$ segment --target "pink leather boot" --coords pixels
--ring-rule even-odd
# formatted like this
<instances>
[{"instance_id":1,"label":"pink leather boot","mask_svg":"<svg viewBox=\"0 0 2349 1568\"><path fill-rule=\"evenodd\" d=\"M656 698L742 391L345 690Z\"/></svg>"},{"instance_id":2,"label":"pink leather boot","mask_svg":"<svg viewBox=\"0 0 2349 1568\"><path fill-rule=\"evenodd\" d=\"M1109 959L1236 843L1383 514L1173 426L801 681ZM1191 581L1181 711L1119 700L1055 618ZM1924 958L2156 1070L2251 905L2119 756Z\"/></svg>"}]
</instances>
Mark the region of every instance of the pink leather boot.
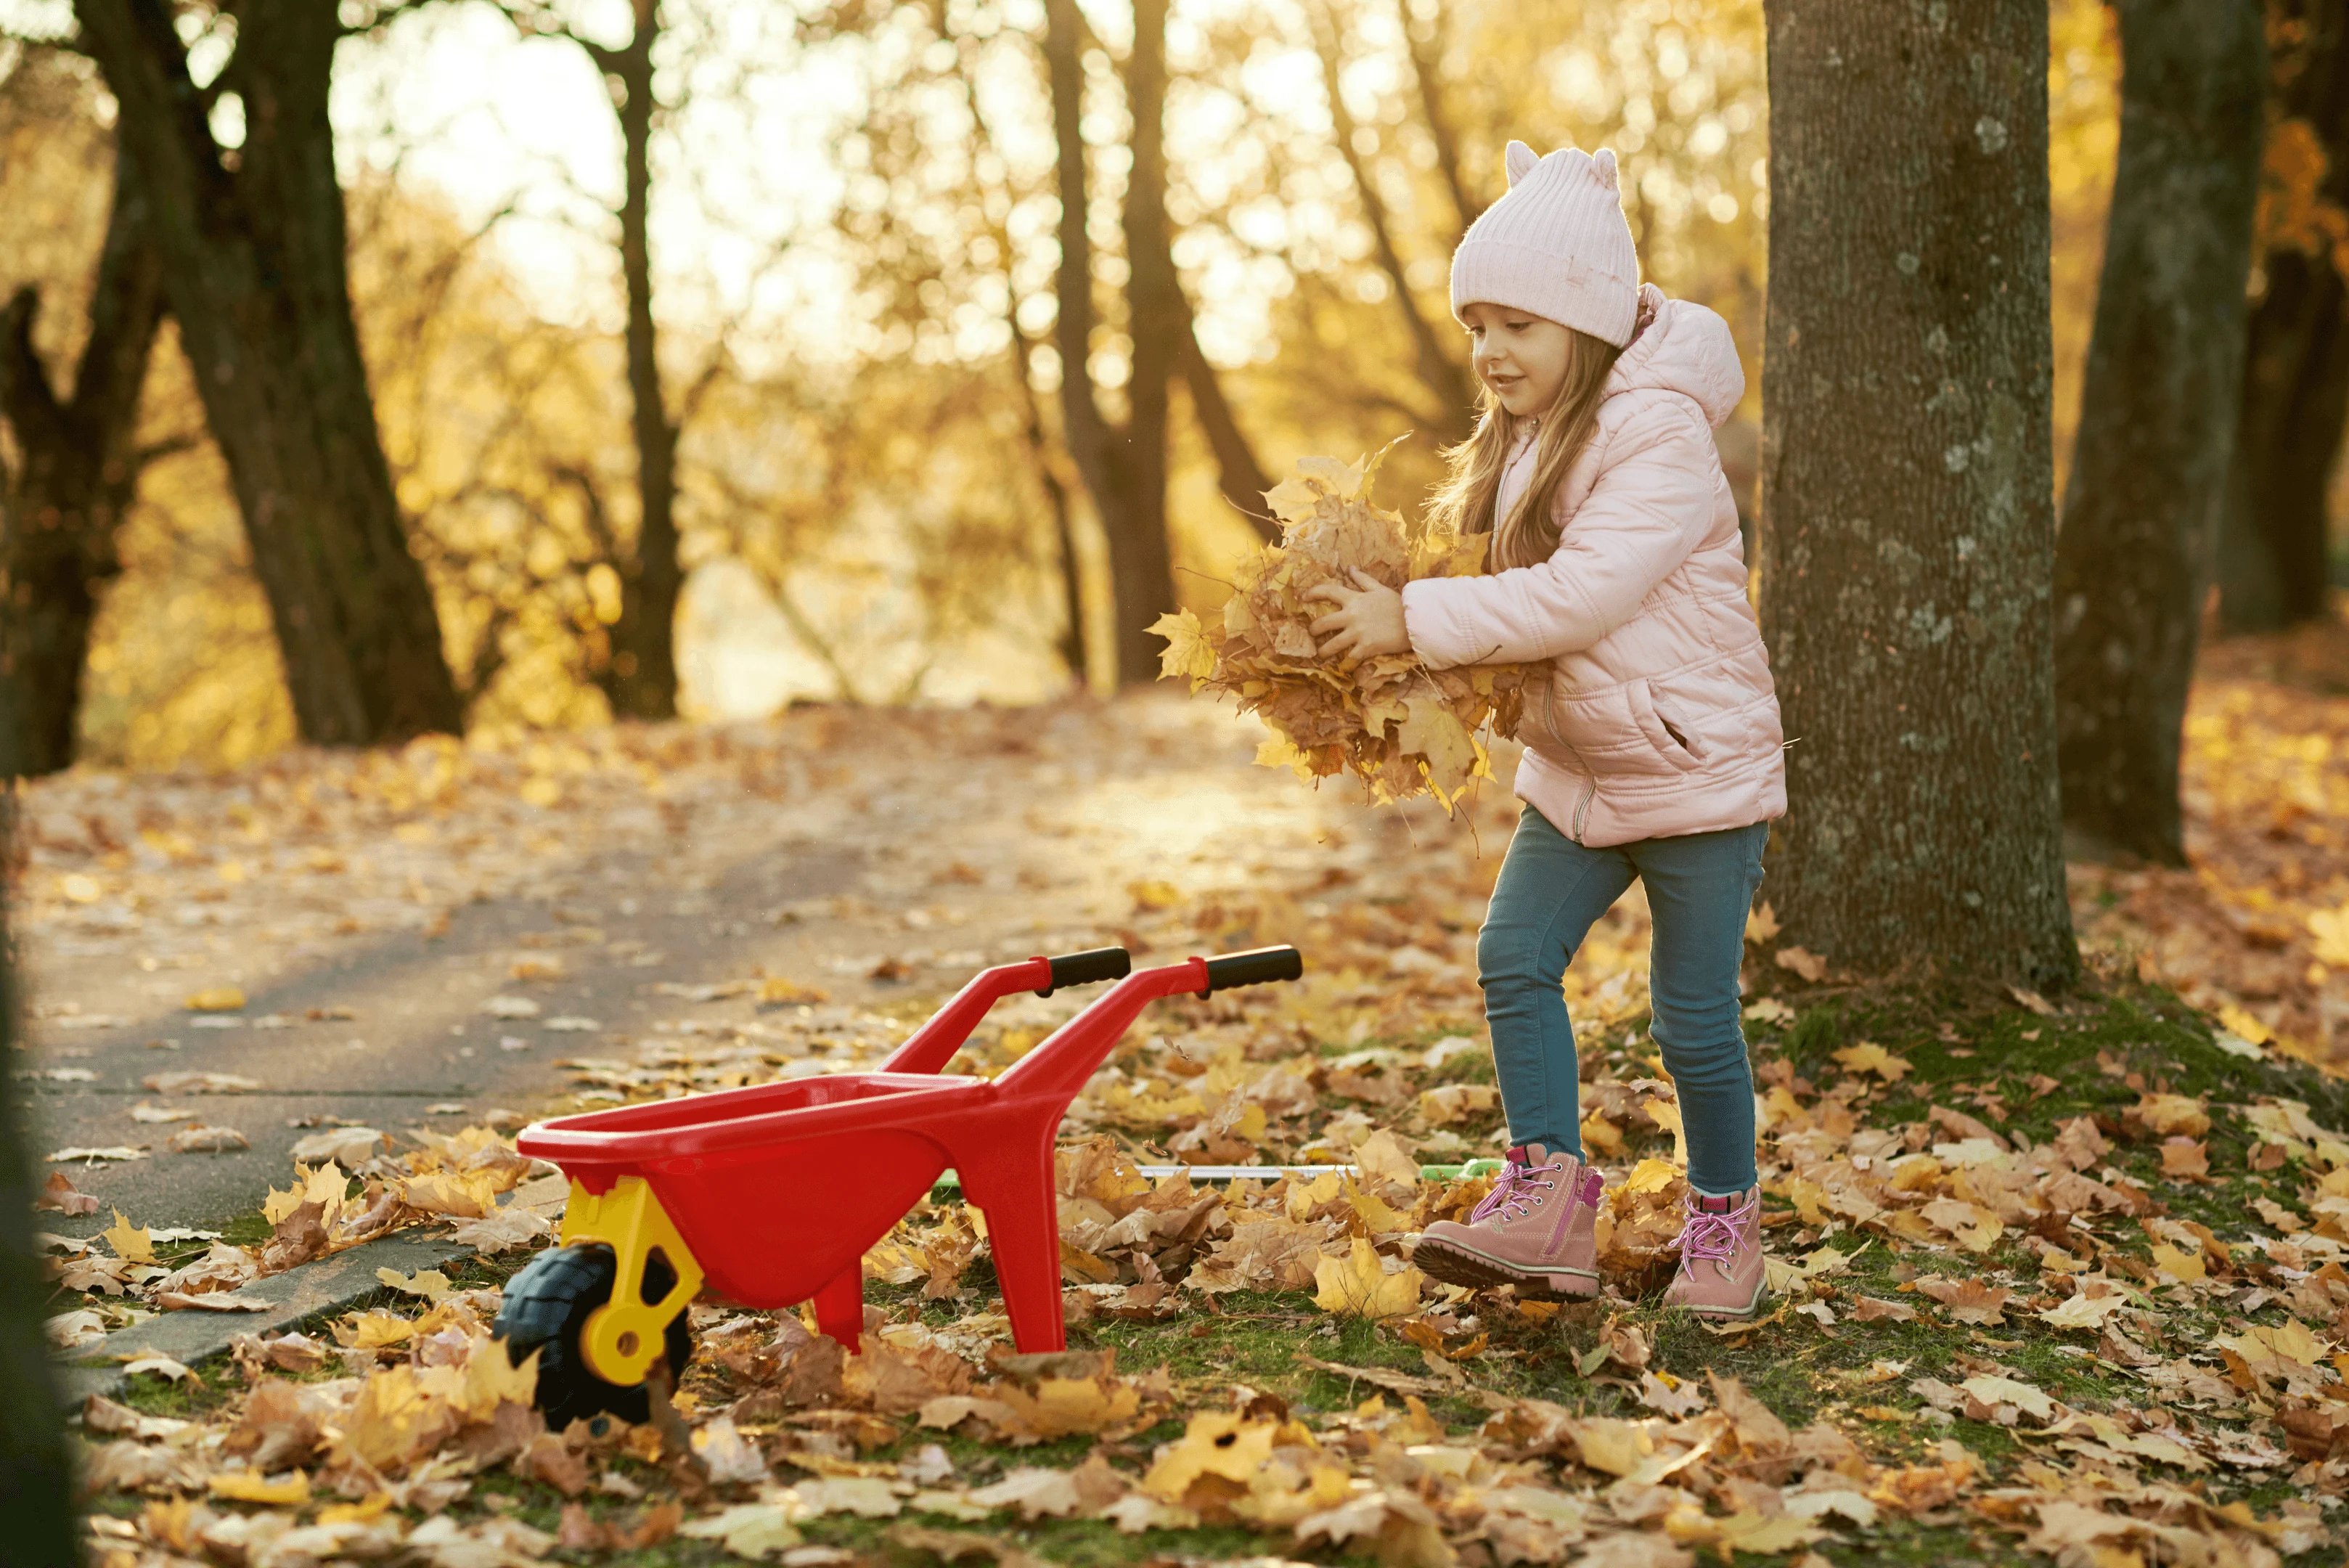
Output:
<instances>
[{"instance_id":1,"label":"pink leather boot","mask_svg":"<svg viewBox=\"0 0 2349 1568\"><path fill-rule=\"evenodd\" d=\"M1548 1154L1538 1145L1513 1147L1495 1187L1464 1223L1446 1220L1428 1227L1412 1257L1426 1274L1447 1282L1482 1288L1513 1285L1522 1293L1585 1297L1597 1295L1600 1283L1596 1263L1595 1222L1604 1179L1572 1157Z\"/></svg>"},{"instance_id":2,"label":"pink leather boot","mask_svg":"<svg viewBox=\"0 0 2349 1568\"><path fill-rule=\"evenodd\" d=\"M1702 1197L1692 1191L1684 1199L1686 1220L1678 1242L1681 1251L1679 1271L1664 1299L1665 1305L1683 1307L1699 1316L1719 1319L1747 1319L1757 1313L1764 1292L1766 1275L1761 1231L1762 1191L1758 1185L1742 1194L1725 1197Z\"/></svg>"}]
</instances>

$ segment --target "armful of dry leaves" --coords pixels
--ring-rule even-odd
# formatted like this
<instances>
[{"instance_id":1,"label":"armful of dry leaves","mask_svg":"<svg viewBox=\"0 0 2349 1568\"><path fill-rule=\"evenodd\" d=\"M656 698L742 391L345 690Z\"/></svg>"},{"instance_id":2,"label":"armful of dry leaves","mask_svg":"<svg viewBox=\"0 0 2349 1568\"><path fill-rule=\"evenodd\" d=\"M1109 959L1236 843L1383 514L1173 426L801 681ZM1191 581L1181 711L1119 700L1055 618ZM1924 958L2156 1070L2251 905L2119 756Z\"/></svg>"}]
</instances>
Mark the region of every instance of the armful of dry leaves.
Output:
<instances>
[{"instance_id":1,"label":"armful of dry leaves","mask_svg":"<svg viewBox=\"0 0 2349 1568\"><path fill-rule=\"evenodd\" d=\"M1350 770L1381 805L1429 793L1448 814L1477 779L1491 776L1484 735L1514 736L1528 666L1494 663L1430 671L1413 653L1356 660L1322 659L1309 628L1328 607L1308 598L1311 589L1332 580L1351 587L1350 572L1359 568L1391 588L1424 577L1480 575L1485 569L1488 535L1463 535L1376 505L1371 484L1390 445L1365 461L1345 465L1327 456L1300 459L1299 474L1266 493L1283 531L1281 544L1259 548L1240 564L1220 618L1204 622L1189 609L1164 616L1151 629L1166 639L1162 678L1189 677L1193 690L1233 694L1273 731L1255 758L1262 765L1289 765L1307 783Z\"/></svg>"}]
</instances>

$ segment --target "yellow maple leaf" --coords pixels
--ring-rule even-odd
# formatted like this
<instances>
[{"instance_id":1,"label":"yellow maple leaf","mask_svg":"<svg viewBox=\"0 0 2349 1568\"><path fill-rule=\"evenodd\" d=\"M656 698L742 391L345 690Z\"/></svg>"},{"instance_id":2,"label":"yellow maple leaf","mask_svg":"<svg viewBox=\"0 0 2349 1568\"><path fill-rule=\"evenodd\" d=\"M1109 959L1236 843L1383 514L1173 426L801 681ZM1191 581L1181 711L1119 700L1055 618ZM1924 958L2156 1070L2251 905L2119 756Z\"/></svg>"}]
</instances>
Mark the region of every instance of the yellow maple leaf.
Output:
<instances>
[{"instance_id":1,"label":"yellow maple leaf","mask_svg":"<svg viewBox=\"0 0 2349 1568\"><path fill-rule=\"evenodd\" d=\"M1411 1230L1411 1216L1406 1212L1397 1210L1374 1193L1364 1191L1348 1183L1345 1195L1366 1231L1375 1237Z\"/></svg>"},{"instance_id":2,"label":"yellow maple leaf","mask_svg":"<svg viewBox=\"0 0 2349 1568\"><path fill-rule=\"evenodd\" d=\"M1864 1041L1832 1053L1833 1058L1851 1073L1872 1073L1888 1083L1896 1082L1913 1069L1908 1059L1894 1055L1878 1044Z\"/></svg>"},{"instance_id":3,"label":"yellow maple leaf","mask_svg":"<svg viewBox=\"0 0 2349 1568\"><path fill-rule=\"evenodd\" d=\"M269 1505L297 1507L306 1506L312 1494L306 1472L297 1469L274 1479L254 1471L233 1471L211 1475L206 1483L210 1495L229 1500Z\"/></svg>"},{"instance_id":4,"label":"yellow maple leaf","mask_svg":"<svg viewBox=\"0 0 2349 1568\"><path fill-rule=\"evenodd\" d=\"M2316 940L2313 955L2318 962L2335 967L2349 967L2349 902L2335 909L2313 911L2307 919L2308 927Z\"/></svg>"},{"instance_id":5,"label":"yellow maple leaf","mask_svg":"<svg viewBox=\"0 0 2349 1568\"><path fill-rule=\"evenodd\" d=\"M99 1233L119 1258L130 1263L152 1263L156 1259L150 1232L144 1227L133 1227L117 1208L113 1212L115 1224Z\"/></svg>"},{"instance_id":6,"label":"yellow maple leaf","mask_svg":"<svg viewBox=\"0 0 2349 1568\"><path fill-rule=\"evenodd\" d=\"M2158 1134L2199 1137L2209 1131L2210 1121L2201 1098L2164 1093L2145 1093L2133 1109L2134 1113L2144 1125Z\"/></svg>"},{"instance_id":7,"label":"yellow maple leaf","mask_svg":"<svg viewBox=\"0 0 2349 1568\"><path fill-rule=\"evenodd\" d=\"M1301 782L1311 783L1315 776L1310 758L1285 736L1277 732L1259 744L1253 759L1256 765L1272 767L1288 766Z\"/></svg>"},{"instance_id":8,"label":"yellow maple leaf","mask_svg":"<svg viewBox=\"0 0 2349 1568\"><path fill-rule=\"evenodd\" d=\"M231 1012L243 1009L248 1004L245 993L234 985L203 989L187 997L183 1004L184 1010L191 1012Z\"/></svg>"},{"instance_id":9,"label":"yellow maple leaf","mask_svg":"<svg viewBox=\"0 0 2349 1568\"><path fill-rule=\"evenodd\" d=\"M1320 492L1303 479L1292 477L1264 493L1266 502L1274 514L1285 525L1297 526L1311 517L1321 498Z\"/></svg>"},{"instance_id":10,"label":"yellow maple leaf","mask_svg":"<svg viewBox=\"0 0 2349 1568\"><path fill-rule=\"evenodd\" d=\"M1215 673L1216 656L1213 645L1207 641L1203 625L1194 612L1186 609L1163 614L1148 630L1166 639L1167 646L1162 652L1162 679L1189 676L1195 693L1205 680Z\"/></svg>"},{"instance_id":11,"label":"yellow maple leaf","mask_svg":"<svg viewBox=\"0 0 2349 1568\"><path fill-rule=\"evenodd\" d=\"M1663 1191L1679 1177L1679 1171L1671 1161L1649 1157L1641 1160L1618 1189L1626 1196L1636 1196Z\"/></svg>"},{"instance_id":12,"label":"yellow maple leaf","mask_svg":"<svg viewBox=\"0 0 2349 1568\"><path fill-rule=\"evenodd\" d=\"M2159 1272L2180 1283L2193 1283L2203 1280L2207 1274L2207 1266L2199 1251L2190 1255L2165 1243L2155 1243L2151 1254L2153 1263Z\"/></svg>"},{"instance_id":13,"label":"yellow maple leaf","mask_svg":"<svg viewBox=\"0 0 2349 1568\"><path fill-rule=\"evenodd\" d=\"M419 1270L410 1276L387 1267L375 1272L378 1281L391 1289L413 1295L423 1296L437 1304L455 1288L445 1273L437 1270Z\"/></svg>"},{"instance_id":14,"label":"yellow maple leaf","mask_svg":"<svg viewBox=\"0 0 2349 1568\"><path fill-rule=\"evenodd\" d=\"M299 1164L295 1166L296 1180L290 1190L270 1189L263 1207L264 1218L274 1227L306 1202L317 1201L322 1208L321 1224L330 1229L344 1199L348 1179L336 1163L330 1160L314 1171Z\"/></svg>"},{"instance_id":15,"label":"yellow maple leaf","mask_svg":"<svg viewBox=\"0 0 2349 1568\"><path fill-rule=\"evenodd\" d=\"M2240 1007L2227 1003L2220 1008L2218 1014L2221 1026L2253 1046L2266 1045L2274 1038L2273 1031L2256 1017Z\"/></svg>"},{"instance_id":16,"label":"yellow maple leaf","mask_svg":"<svg viewBox=\"0 0 2349 1568\"><path fill-rule=\"evenodd\" d=\"M1361 493L1365 476L1364 460L1361 459L1350 464L1341 463L1334 458L1324 456L1308 456L1298 460L1299 473L1306 480L1319 482L1328 493L1345 500L1353 500Z\"/></svg>"},{"instance_id":17,"label":"yellow maple leaf","mask_svg":"<svg viewBox=\"0 0 2349 1568\"><path fill-rule=\"evenodd\" d=\"M1568 1428L1577 1446L1581 1462L1588 1468L1616 1476L1628 1476L1636 1471L1653 1450L1653 1443L1642 1423L1610 1417L1593 1417L1573 1421Z\"/></svg>"},{"instance_id":18,"label":"yellow maple leaf","mask_svg":"<svg viewBox=\"0 0 2349 1568\"><path fill-rule=\"evenodd\" d=\"M484 1336L476 1340L465 1366L464 1379L457 1397L451 1401L471 1415L484 1418L493 1416L500 1402L510 1402L527 1408L535 1396L540 1351L533 1349L518 1366L512 1363L505 1341Z\"/></svg>"},{"instance_id":19,"label":"yellow maple leaf","mask_svg":"<svg viewBox=\"0 0 2349 1568\"><path fill-rule=\"evenodd\" d=\"M1770 903L1765 900L1750 911L1746 919L1744 939L1746 942L1764 946L1776 936L1782 928Z\"/></svg>"},{"instance_id":20,"label":"yellow maple leaf","mask_svg":"<svg viewBox=\"0 0 2349 1568\"><path fill-rule=\"evenodd\" d=\"M1356 1236L1347 1259L1322 1257L1316 1268L1316 1304L1328 1312L1370 1318L1394 1317L1416 1310L1426 1276L1411 1265L1391 1274L1384 1271L1379 1255L1369 1241Z\"/></svg>"},{"instance_id":21,"label":"yellow maple leaf","mask_svg":"<svg viewBox=\"0 0 2349 1568\"><path fill-rule=\"evenodd\" d=\"M1447 813L1471 781L1488 773L1486 753L1454 711L1440 698L1426 696L1408 699L1408 717L1396 729L1396 743L1403 753L1422 756L1429 786Z\"/></svg>"},{"instance_id":22,"label":"yellow maple leaf","mask_svg":"<svg viewBox=\"0 0 2349 1568\"><path fill-rule=\"evenodd\" d=\"M1268 1462L1278 1425L1271 1421L1247 1420L1236 1412L1205 1412L1191 1417L1182 1439L1166 1449L1142 1479L1142 1490L1168 1502L1179 1502L1195 1481L1205 1476L1219 1477L1247 1485Z\"/></svg>"}]
</instances>

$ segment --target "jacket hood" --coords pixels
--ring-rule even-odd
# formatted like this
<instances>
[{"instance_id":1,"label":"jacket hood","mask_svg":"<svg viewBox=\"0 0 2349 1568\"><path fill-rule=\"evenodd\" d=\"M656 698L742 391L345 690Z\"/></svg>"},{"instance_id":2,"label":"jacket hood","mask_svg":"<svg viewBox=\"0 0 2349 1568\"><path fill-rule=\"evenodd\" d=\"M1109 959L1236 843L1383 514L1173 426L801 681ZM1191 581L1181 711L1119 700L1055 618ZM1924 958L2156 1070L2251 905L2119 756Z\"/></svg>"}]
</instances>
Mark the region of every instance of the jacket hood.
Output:
<instances>
[{"instance_id":1,"label":"jacket hood","mask_svg":"<svg viewBox=\"0 0 2349 1568\"><path fill-rule=\"evenodd\" d=\"M1608 396L1641 389L1660 389L1686 396L1697 403L1715 429L1733 414L1744 393L1745 379L1727 323L1716 313L1692 302L1670 298L1651 283L1640 287L1641 305L1653 310L1652 319L1619 357L1607 381Z\"/></svg>"}]
</instances>

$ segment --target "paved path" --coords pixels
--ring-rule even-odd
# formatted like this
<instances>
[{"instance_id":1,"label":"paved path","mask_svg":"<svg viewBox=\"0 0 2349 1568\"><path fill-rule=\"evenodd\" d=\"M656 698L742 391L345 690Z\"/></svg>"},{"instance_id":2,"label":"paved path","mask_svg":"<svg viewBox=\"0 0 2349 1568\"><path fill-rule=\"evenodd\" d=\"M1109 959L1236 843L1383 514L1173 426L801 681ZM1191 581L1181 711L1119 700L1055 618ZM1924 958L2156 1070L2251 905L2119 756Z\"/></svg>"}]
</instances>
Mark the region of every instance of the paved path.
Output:
<instances>
[{"instance_id":1,"label":"paved path","mask_svg":"<svg viewBox=\"0 0 2349 1568\"><path fill-rule=\"evenodd\" d=\"M290 1175L290 1147L326 1118L450 1131L500 1109L532 1116L568 1101L567 1058L630 1059L664 1033L750 1017L755 996L698 1002L679 989L771 976L908 1021L982 963L1119 939L1161 890L1307 883L1330 865L1393 856L1449 833L1426 805L1371 815L1342 783L1312 792L1249 761L1262 732L1207 705L1156 695L1111 705L1004 712L797 712L770 724L703 731L683 726L354 755L304 753L220 779L73 774L30 789L23 937L33 1017L19 1070L31 1073L39 1148L147 1145L148 1158L67 1167L76 1183L146 1225L206 1224L250 1209ZM231 1153L170 1153L175 1124L134 1120L140 1104L181 1110L243 1133L252 1147ZM156 1092L145 1081L171 1071L236 1074L262 1086L234 1095ZM234 1013L192 1013L181 1004L196 992L230 985L246 993ZM1496 852L1511 813L1496 787L1484 815L1484 844ZM483 1010L498 996L533 1003L535 1018L500 1018ZM105 1223L43 1215L48 1229L82 1233Z\"/></svg>"}]
</instances>

